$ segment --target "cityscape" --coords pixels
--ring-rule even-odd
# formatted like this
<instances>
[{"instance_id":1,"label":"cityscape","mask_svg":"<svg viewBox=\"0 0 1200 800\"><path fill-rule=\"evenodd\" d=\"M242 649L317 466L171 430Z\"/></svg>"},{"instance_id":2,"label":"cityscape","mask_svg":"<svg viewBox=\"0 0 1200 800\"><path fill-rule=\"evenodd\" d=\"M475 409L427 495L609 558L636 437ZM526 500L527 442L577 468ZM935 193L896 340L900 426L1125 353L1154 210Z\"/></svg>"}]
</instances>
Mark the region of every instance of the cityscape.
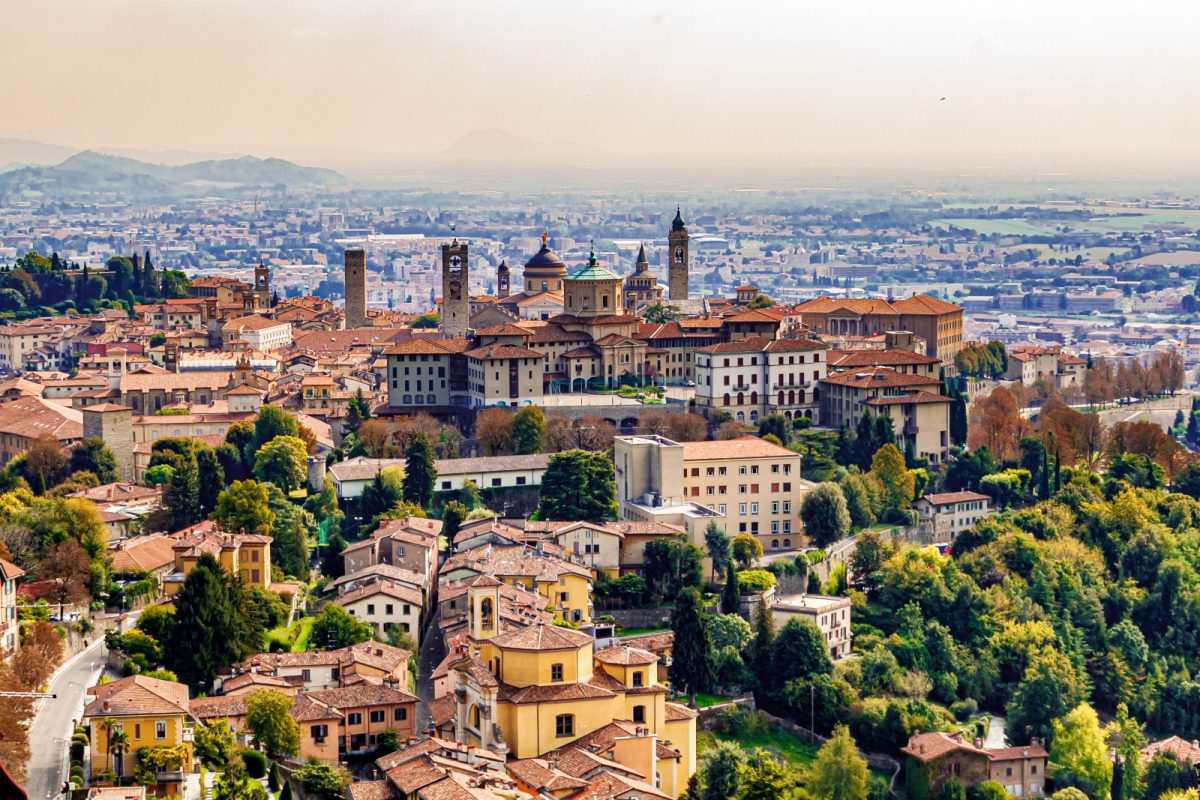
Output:
<instances>
[{"instance_id":1,"label":"cityscape","mask_svg":"<svg viewBox=\"0 0 1200 800\"><path fill-rule=\"evenodd\" d=\"M1200 163L1196 159L1196 9L917 3L903 9L872 1L820 11L771 3L573 7L528 0L448 9L364 1L156 7L119 0L4 10L19 31L9 62L32 64L38 41L62 52L0 90L0 155L0 796L34 800L899 800L1198 800L1200 773ZM1122 72L1098 62L1128 46Z\"/></svg>"}]
</instances>

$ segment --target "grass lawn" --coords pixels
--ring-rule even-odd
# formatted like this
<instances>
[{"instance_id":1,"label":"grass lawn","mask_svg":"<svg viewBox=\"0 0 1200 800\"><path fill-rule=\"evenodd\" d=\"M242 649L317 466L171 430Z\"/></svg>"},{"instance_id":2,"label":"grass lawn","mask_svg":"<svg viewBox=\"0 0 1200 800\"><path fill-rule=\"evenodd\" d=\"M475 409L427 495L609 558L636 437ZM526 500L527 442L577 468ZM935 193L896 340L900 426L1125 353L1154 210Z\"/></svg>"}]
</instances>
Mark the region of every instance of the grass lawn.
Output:
<instances>
[{"instance_id":1,"label":"grass lawn","mask_svg":"<svg viewBox=\"0 0 1200 800\"><path fill-rule=\"evenodd\" d=\"M278 642L284 649L288 649L292 652L301 652L308 649L308 643L315 617L304 617L294 622L290 627L286 626L278 627L267 632L265 638L265 643L269 649L272 642ZM293 642L293 633L295 637Z\"/></svg>"},{"instance_id":2,"label":"grass lawn","mask_svg":"<svg viewBox=\"0 0 1200 800\"><path fill-rule=\"evenodd\" d=\"M720 696L702 693L698 693L695 697L696 706L699 708L705 708L729 701L729 698Z\"/></svg>"},{"instance_id":3,"label":"grass lawn","mask_svg":"<svg viewBox=\"0 0 1200 800\"><path fill-rule=\"evenodd\" d=\"M1046 236L1054 234L1052 222L1046 227L1039 227L1021 219L990 219L950 218L931 221L932 226L943 226L975 231L980 234L988 235Z\"/></svg>"},{"instance_id":4,"label":"grass lawn","mask_svg":"<svg viewBox=\"0 0 1200 800\"><path fill-rule=\"evenodd\" d=\"M302 652L307 650L315 618L310 616L301 619L293 624L300 627L295 642L292 647L292 652Z\"/></svg>"},{"instance_id":5,"label":"grass lawn","mask_svg":"<svg viewBox=\"0 0 1200 800\"><path fill-rule=\"evenodd\" d=\"M702 756L708 750L713 748L718 741L728 741L745 750L761 748L775 752L792 766L798 768L807 768L815 758L817 746L807 743L784 730L772 725L766 731L739 737L707 731L697 731L698 756Z\"/></svg>"}]
</instances>

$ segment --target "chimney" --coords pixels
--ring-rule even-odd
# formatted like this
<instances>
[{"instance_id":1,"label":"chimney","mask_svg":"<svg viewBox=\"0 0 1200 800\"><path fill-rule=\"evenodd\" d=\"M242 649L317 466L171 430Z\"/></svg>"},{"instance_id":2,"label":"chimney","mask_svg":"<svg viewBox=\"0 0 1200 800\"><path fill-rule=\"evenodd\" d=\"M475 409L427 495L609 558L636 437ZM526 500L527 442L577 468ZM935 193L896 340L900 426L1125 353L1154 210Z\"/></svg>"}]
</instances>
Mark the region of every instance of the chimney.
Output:
<instances>
[{"instance_id":1,"label":"chimney","mask_svg":"<svg viewBox=\"0 0 1200 800\"><path fill-rule=\"evenodd\" d=\"M110 703L108 699L106 698L102 703L102 708L104 711L108 711L110 707Z\"/></svg>"}]
</instances>

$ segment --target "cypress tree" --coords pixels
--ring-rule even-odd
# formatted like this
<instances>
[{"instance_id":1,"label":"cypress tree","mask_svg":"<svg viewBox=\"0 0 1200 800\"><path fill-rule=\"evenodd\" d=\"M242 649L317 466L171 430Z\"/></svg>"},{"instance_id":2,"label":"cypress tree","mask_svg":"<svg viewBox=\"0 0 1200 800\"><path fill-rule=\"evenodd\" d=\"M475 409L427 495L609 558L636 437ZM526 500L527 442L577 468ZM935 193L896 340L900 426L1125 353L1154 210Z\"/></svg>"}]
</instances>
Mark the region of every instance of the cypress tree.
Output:
<instances>
[{"instance_id":1,"label":"cypress tree","mask_svg":"<svg viewBox=\"0 0 1200 800\"><path fill-rule=\"evenodd\" d=\"M702 602L698 589L690 587L682 590L677 597L675 609L672 614L672 629L675 636L669 675L672 685L688 694L690 706L695 707L695 694L709 688L715 678L713 648L710 634L702 619Z\"/></svg>"},{"instance_id":2,"label":"cypress tree","mask_svg":"<svg viewBox=\"0 0 1200 800\"><path fill-rule=\"evenodd\" d=\"M756 680L763 688L769 674L775 634L773 621L770 612L765 603L759 603L755 615L755 633L750 645L749 662Z\"/></svg>"},{"instance_id":3,"label":"cypress tree","mask_svg":"<svg viewBox=\"0 0 1200 800\"><path fill-rule=\"evenodd\" d=\"M178 530L198 522L201 517L201 507L196 456L190 451L179 459L179 466L163 494L163 505L167 510L173 530Z\"/></svg>"},{"instance_id":4,"label":"cypress tree","mask_svg":"<svg viewBox=\"0 0 1200 800\"><path fill-rule=\"evenodd\" d=\"M740 587L738 581L736 566L731 561L727 566L725 583L721 599L721 613L726 614L738 614L740 607Z\"/></svg>"},{"instance_id":5,"label":"cypress tree","mask_svg":"<svg viewBox=\"0 0 1200 800\"><path fill-rule=\"evenodd\" d=\"M430 508L437 474L432 450L428 438L422 434L413 437L406 449L406 457L405 476L403 482L403 499L424 508Z\"/></svg>"}]
</instances>

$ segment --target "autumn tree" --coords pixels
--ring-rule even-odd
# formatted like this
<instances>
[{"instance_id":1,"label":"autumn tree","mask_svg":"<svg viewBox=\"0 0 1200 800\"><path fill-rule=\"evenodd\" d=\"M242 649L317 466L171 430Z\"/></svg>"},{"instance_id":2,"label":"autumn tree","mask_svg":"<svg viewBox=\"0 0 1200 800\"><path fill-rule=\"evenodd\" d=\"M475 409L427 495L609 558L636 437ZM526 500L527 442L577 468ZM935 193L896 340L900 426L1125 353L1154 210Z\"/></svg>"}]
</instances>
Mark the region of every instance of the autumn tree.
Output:
<instances>
[{"instance_id":1,"label":"autumn tree","mask_svg":"<svg viewBox=\"0 0 1200 800\"><path fill-rule=\"evenodd\" d=\"M91 560L76 540L67 540L52 544L45 552L38 566L38 573L40 580L53 582L55 586L54 596L60 606L60 614L64 605L84 600L88 595L88 583L91 567Z\"/></svg>"},{"instance_id":2,"label":"autumn tree","mask_svg":"<svg viewBox=\"0 0 1200 800\"><path fill-rule=\"evenodd\" d=\"M481 454L486 457L512 454L514 450L513 423L513 413L506 409L492 407L484 409L479 415L476 424L476 437L479 442Z\"/></svg>"},{"instance_id":3,"label":"autumn tree","mask_svg":"<svg viewBox=\"0 0 1200 800\"><path fill-rule=\"evenodd\" d=\"M744 425L732 419L728 419L721 423L717 428L714 434L714 438L718 440L730 440L740 438L746 434Z\"/></svg>"},{"instance_id":4,"label":"autumn tree","mask_svg":"<svg viewBox=\"0 0 1200 800\"><path fill-rule=\"evenodd\" d=\"M972 451L985 446L1000 462L1018 459L1020 438L1028 432L1028 421L1021 417L1015 397L1007 387L999 386L988 395L975 401L969 411L968 445Z\"/></svg>"}]
</instances>

